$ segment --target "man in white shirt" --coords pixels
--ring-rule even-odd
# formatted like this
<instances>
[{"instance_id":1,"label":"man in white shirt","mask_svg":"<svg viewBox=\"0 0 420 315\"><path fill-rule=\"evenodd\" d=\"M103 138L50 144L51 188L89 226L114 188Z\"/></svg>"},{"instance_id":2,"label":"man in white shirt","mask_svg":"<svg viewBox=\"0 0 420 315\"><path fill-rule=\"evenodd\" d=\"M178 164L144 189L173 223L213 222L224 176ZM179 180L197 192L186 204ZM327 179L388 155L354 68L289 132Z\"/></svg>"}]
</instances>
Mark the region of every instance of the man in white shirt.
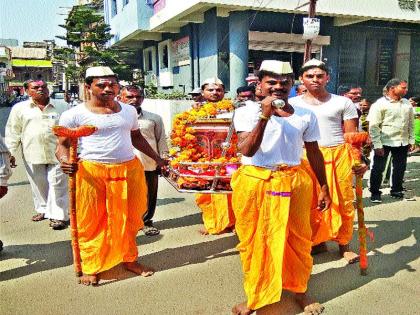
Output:
<instances>
[{"instance_id":1,"label":"man in white shirt","mask_svg":"<svg viewBox=\"0 0 420 315\"><path fill-rule=\"evenodd\" d=\"M344 132L358 132L358 114L355 106L350 99L329 93L326 88L329 78L328 69L324 62L313 59L303 65L300 71L300 79L307 89L306 94L289 99L292 105L301 106L313 111L317 118L320 128L321 136L318 142L325 162L329 191L333 201L331 208L322 213L313 213L312 221L313 231L314 254L328 250L324 242L332 240L338 243L340 255L350 263L354 263L358 261L359 256L350 250L349 244L352 239L354 214L352 181L353 177L352 168L353 164L350 150L351 146L345 143ZM367 168L364 164L353 171L363 174Z\"/></svg>"},{"instance_id":2,"label":"man in white shirt","mask_svg":"<svg viewBox=\"0 0 420 315\"><path fill-rule=\"evenodd\" d=\"M305 294L312 267L310 211L326 210L331 202L329 195L322 154L318 148L319 130L315 115L309 110L297 106L293 108L288 102L288 96L293 84L293 72L289 63L266 59L261 65L258 84L264 98L260 103L249 101L235 112L234 123L238 136L238 149L242 153L241 166L232 176L231 185L233 190L232 204L236 219L236 232L240 241L238 245L244 274L244 287L247 298L247 302L236 305L232 310L235 315L247 315L256 310L258 314L278 314L282 290L294 291L296 300L307 314L321 314L324 307L311 299ZM314 181L300 162L304 143L309 162L321 187L318 199Z\"/></svg>"},{"instance_id":3,"label":"man in white shirt","mask_svg":"<svg viewBox=\"0 0 420 315\"><path fill-rule=\"evenodd\" d=\"M138 116L138 123L142 136L146 139L149 144L159 156L163 157L167 155L168 150L164 127L162 119L159 115L146 111L141 108L141 105L144 99L144 94L142 89L137 86L130 85L122 87L118 100L122 102L133 106L136 108ZM144 224L143 231L145 235L150 236L158 235L160 232L153 224L153 217L155 212L157 200L159 174L160 172L155 161L143 153L135 149L134 148L136 156L140 159L144 167L146 180L148 191L147 201L148 205L147 211L143 218Z\"/></svg>"},{"instance_id":4,"label":"man in white shirt","mask_svg":"<svg viewBox=\"0 0 420 315\"><path fill-rule=\"evenodd\" d=\"M372 105L367 118L369 122L369 131L374 149L374 159L370 179L371 202L378 203L382 202L380 187L384 170L389 153L391 153L392 159L392 178L391 197L401 199L404 197L402 184L403 184L404 173L406 169L407 157L410 146L415 143L414 136L414 113L413 108L407 99L403 98L406 94L408 89L406 81L394 78L389 81L385 87L387 92L386 96L379 99Z\"/></svg>"},{"instance_id":5,"label":"man in white shirt","mask_svg":"<svg viewBox=\"0 0 420 315\"><path fill-rule=\"evenodd\" d=\"M85 285L97 285L100 273L122 263L126 269L142 276L151 276L155 270L138 263L138 251L136 243L136 235L143 226L142 218L147 206L147 189L142 165L133 152L133 146L148 155L161 167L166 164L149 145L140 132L135 107L115 101L119 91L118 78L110 68L101 66L88 68L86 72L85 86L91 96L89 100L67 111L60 119L60 125L69 128L75 128L86 125L97 126L97 131L91 135L79 139L80 162L76 163L68 163L70 139L65 137L59 137L56 153L64 172L68 174L76 173L76 203L77 227L83 275L79 281Z\"/></svg>"},{"instance_id":6,"label":"man in white shirt","mask_svg":"<svg viewBox=\"0 0 420 315\"><path fill-rule=\"evenodd\" d=\"M5 137L6 143L13 157L18 153L20 146L26 172L31 186L35 208L38 213L32 217L32 221L39 221L50 218L50 227L56 230L65 228L68 220L68 206L67 177L60 169L58 161L55 156L56 138L51 128L58 123L61 114L69 107L65 104L55 104L50 102L49 93L46 83L41 80L35 81L31 80L24 83L24 89L31 98L13 106L6 125Z\"/></svg>"}]
</instances>

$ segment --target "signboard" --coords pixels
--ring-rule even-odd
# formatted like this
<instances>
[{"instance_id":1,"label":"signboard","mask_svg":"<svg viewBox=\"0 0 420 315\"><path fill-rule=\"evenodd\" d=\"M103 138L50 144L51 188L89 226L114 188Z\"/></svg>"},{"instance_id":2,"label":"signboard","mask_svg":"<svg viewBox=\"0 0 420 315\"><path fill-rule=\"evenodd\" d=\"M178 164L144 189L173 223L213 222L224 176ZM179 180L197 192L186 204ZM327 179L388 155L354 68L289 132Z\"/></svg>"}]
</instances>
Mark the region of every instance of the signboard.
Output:
<instances>
[{"instance_id":1,"label":"signboard","mask_svg":"<svg viewBox=\"0 0 420 315\"><path fill-rule=\"evenodd\" d=\"M316 18L303 18L303 26L304 30L303 37L305 39L312 39L316 38L319 34L320 28L320 19Z\"/></svg>"},{"instance_id":2,"label":"signboard","mask_svg":"<svg viewBox=\"0 0 420 315\"><path fill-rule=\"evenodd\" d=\"M172 52L171 56L172 60L172 64L174 67L188 65L190 64L190 41L189 36L186 36L182 38L172 42Z\"/></svg>"},{"instance_id":3,"label":"signboard","mask_svg":"<svg viewBox=\"0 0 420 315\"><path fill-rule=\"evenodd\" d=\"M383 86L391 79L393 75L394 55L394 40L386 39L382 39L379 41L378 54L377 79L377 86Z\"/></svg>"},{"instance_id":4,"label":"signboard","mask_svg":"<svg viewBox=\"0 0 420 315\"><path fill-rule=\"evenodd\" d=\"M418 0L398 0L398 4L400 8L404 10L408 10L415 11L416 9L416 3L419 10L420 8L420 1Z\"/></svg>"}]
</instances>

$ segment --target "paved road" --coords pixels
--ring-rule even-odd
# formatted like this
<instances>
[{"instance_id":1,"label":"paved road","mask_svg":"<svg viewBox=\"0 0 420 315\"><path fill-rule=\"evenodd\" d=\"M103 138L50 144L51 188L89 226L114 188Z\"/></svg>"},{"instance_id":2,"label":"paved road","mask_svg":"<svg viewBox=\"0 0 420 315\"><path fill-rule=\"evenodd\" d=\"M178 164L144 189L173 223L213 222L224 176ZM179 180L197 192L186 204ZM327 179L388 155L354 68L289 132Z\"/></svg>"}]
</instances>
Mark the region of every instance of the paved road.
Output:
<instances>
[{"instance_id":1,"label":"paved road","mask_svg":"<svg viewBox=\"0 0 420 315\"><path fill-rule=\"evenodd\" d=\"M162 179L155 225L163 231L159 237L148 238L140 232L137 239L139 246L140 262L156 267L158 272L150 278L137 277L117 267L103 275L105 279L99 287L84 287L77 284L72 265L69 237L69 230L52 231L46 221L35 223L29 221L33 211L29 185L20 162L11 180L10 193L0 201L0 237L6 245L0 256L0 314L55 314L166 314L207 315L230 314L229 310L233 304L244 299L240 261L235 247L237 240L233 234L202 237L197 231L200 225L201 217L191 194L178 194ZM327 306L324 314L418 314L420 307L420 271L420 245L420 157L410 159L406 183L412 194L418 196L417 201L395 201L385 195L383 205L372 205L366 200L366 218L369 228L375 233L375 242L370 244L369 276L359 276L358 265L346 266L344 261L337 258L335 244L330 244L330 252L316 257L309 292ZM283 300L283 314L296 314L301 312L290 296L285 294ZM353 244L358 247L355 238Z\"/></svg>"}]
</instances>

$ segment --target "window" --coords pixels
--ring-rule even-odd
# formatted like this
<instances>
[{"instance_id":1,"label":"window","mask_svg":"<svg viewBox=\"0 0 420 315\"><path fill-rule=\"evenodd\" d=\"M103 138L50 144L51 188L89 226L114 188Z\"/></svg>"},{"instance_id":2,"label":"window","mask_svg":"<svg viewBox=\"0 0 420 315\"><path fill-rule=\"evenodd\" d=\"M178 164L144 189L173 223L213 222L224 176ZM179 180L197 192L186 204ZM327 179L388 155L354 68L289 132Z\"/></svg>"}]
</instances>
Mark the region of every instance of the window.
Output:
<instances>
[{"instance_id":1,"label":"window","mask_svg":"<svg viewBox=\"0 0 420 315\"><path fill-rule=\"evenodd\" d=\"M156 67L155 69L156 61L156 48L154 47L149 47L143 50L143 60L144 70L147 74L147 72L151 72L156 73Z\"/></svg>"},{"instance_id":2,"label":"window","mask_svg":"<svg viewBox=\"0 0 420 315\"><path fill-rule=\"evenodd\" d=\"M161 42L158 44L159 64L159 69L167 69L171 68L171 57L170 50L171 40L168 40Z\"/></svg>"},{"instance_id":3,"label":"window","mask_svg":"<svg viewBox=\"0 0 420 315\"><path fill-rule=\"evenodd\" d=\"M111 15L112 17L116 15L117 15L118 11L117 13L117 0L111 0Z\"/></svg>"}]
</instances>

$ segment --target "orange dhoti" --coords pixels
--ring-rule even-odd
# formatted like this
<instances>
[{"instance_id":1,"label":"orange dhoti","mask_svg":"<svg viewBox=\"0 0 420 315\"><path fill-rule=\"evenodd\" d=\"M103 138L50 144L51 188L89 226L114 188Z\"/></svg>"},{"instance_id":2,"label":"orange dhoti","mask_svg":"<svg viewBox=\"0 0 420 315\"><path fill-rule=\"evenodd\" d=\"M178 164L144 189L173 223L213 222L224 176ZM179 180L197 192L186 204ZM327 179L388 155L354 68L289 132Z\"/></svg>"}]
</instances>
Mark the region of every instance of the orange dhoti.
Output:
<instances>
[{"instance_id":1,"label":"orange dhoti","mask_svg":"<svg viewBox=\"0 0 420 315\"><path fill-rule=\"evenodd\" d=\"M315 187L311 178L301 166L290 167L277 171L251 166L242 166L232 176L231 185L233 189L232 203L236 219L236 231L240 242L237 247L240 253L244 277L244 287L247 298L247 307L254 310L279 301L283 289L298 293L306 292L313 263L311 253L312 244L311 240L312 232L310 224L310 211L316 206L316 194Z\"/></svg>"},{"instance_id":2,"label":"orange dhoti","mask_svg":"<svg viewBox=\"0 0 420 315\"><path fill-rule=\"evenodd\" d=\"M351 241L353 233L353 222L355 213L353 204L354 196L352 185L353 181L351 147L348 143L333 147L319 147L322 153L324 158L327 181L329 187L329 191L332 201L330 208L323 212L312 211L311 219L311 223L313 231L313 245L332 240L337 242L341 245L346 245Z\"/></svg>"},{"instance_id":3,"label":"orange dhoti","mask_svg":"<svg viewBox=\"0 0 420 315\"><path fill-rule=\"evenodd\" d=\"M123 262L132 262L137 260L138 252L136 242L136 235L143 226L142 217L146 210L147 189L143 167L137 158L124 163L114 164L108 164L86 161L80 162L77 174L77 193L76 197L77 207L77 225L83 274L96 274L109 269Z\"/></svg>"},{"instance_id":4,"label":"orange dhoti","mask_svg":"<svg viewBox=\"0 0 420 315\"><path fill-rule=\"evenodd\" d=\"M202 216L204 225L209 234L219 234L223 232L228 228L235 226L235 217L232 208L232 198L230 194L196 194L196 203L202 211Z\"/></svg>"}]
</instances>

